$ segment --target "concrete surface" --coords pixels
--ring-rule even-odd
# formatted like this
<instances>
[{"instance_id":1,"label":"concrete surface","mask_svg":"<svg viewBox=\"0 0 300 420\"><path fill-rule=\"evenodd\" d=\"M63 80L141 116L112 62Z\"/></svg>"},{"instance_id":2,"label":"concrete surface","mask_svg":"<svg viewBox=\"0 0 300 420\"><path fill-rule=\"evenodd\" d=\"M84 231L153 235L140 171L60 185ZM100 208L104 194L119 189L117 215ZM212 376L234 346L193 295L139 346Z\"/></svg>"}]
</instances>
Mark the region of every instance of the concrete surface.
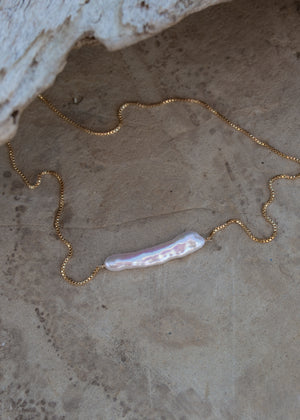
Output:
<instances>
[{"instance_id":1,"label":"concrete surface","mask_svg":"<svg viewBox=\"0 0 300 420\"><path fill-rule=\"evenodd\" d=\"M9 166L6 149L0 149L1 169L1 381L1 419L96 420L296 420L300 418L300 323L299 182L277 182L278 199L270 211L279 223L279 237L269 245L254 244L238 227L231 227L197 253L164 266L144 270L116 273L104 272L85 288L72 288L59 277L59 265L66 251L54 234L52 223L57 201L57 187L54 180L46 180L38 190L29 191ZM63 123L40 102L36 100L24 114L18 134L13 141L19 164L30 177L43 168L57 169L65 179L67 203L63 231L74 245L75 255L68 272L79 280L112 252L129 251L160 242L191 228L205 235L215 225L233 216L241 216L256 233L269 233L260 215L260 205L267 198L266 179L282 170L293 174L298 168L262 150L202 109L191 105L174 105L150 111L128 109L125 126L118 135L104 138L90 137ZM283 1L237 0L194 15L162 34L123 51L110 53L100 46L89 46L71 53L66 67L47 94L64 111L88 125L105 129L115 124L115 108L125 100L155 101L168 96L188 96L202 98L257 135L289 153L299 155L300 57L299 2ZM73 97L83 99L77 104L73 104Z\"/></svg>"}]
</instances>

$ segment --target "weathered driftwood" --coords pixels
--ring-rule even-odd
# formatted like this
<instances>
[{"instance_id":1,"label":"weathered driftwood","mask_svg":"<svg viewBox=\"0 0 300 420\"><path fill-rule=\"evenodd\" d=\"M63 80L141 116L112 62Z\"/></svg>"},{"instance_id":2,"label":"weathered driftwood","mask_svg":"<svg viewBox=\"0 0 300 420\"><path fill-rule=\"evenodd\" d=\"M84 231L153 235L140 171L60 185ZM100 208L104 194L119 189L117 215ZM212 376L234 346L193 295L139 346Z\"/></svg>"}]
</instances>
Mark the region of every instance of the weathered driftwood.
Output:
<instances>
[{"instance_id":1,"label":"weathered driftwood","mask_svg":"<svg viewBox=\"0 0 300 420\"><path fill-rule=\"evenodd\" d=\"M44 90L52 84L56 76L64 67L67 55L77 41L90 36L94 37L112 51L130 45L157 33L181 20L186 16L207 7L227 0L92 0L58 0L54 1L22 0L8 0L1 3L0 10L0 145L12 137L16 131L21 112L37 94Z\"/></svg>"}]
</instances>

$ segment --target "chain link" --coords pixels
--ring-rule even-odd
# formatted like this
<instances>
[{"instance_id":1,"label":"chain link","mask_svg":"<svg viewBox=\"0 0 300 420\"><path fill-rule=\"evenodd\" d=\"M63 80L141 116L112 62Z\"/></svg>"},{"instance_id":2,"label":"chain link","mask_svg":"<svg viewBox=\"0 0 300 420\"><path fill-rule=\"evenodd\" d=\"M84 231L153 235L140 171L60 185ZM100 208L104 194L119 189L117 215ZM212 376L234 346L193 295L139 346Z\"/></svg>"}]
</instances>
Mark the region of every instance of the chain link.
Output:
<instances>
[{"instance_id":1,"label":"chain link","mask_svg":"<svg viewBox=\"0 0 300 420\"><path fill-rule=\"evenodd\" d=\"M241 127L227 118L205 102L197 99L189 98L169 98L156 103L148 104L137 102L127 102L122 104L117 111L118 123L115 128L107 131L97 131L80 124L64 114L51 102L44 95L38 95L38 98L45 104L59 117L67 123L85 132L90 135L99 136L107 136L115 134L121 129L124 119L123 112L127 107L132 106L145 109L157 107L177 102L196 104L205 108L232 128L248 137L252 141L258 145L267 149L280 157L294 162L300 164L300 158L285 154L268 143L259 139L245 129ZM100 270L106 268L103 264L96 267L88 277L81 281L75 281L66 274L66 267L73 254L73 248L70 242L61 234L60 220L64 207L64 183L62 178L57 172L49 170L44 170L38 174L35 183L32 184L25 175L18 167L15 161L14 151L10 142L7 143L9 157L12 168L19 174L28 188L33 189L37 188L41 183L42 177L48 175L55 177L59 184L59 201L54 220L54 228L59 239L64 243L68 250L68 252L61 265L60 272L64 280L75 286L82 286L93 280ZM230 219L222 224L215 227L206 238L207 241L211 241L215 234L225 229L232 224L238 224L253 241L263 244L273 241L277 234L278 230L277 223L268 215L267 210L269 206L275 199L275 193L273 183L280 179L295 180L300 178L300 172L294 175L280 174L268 179L269 198L262 206L261 212L263 217L272 228L272 232L269 236L260 238L254 235L245 223L239 219Z\"/></svg>"}]
</instances>

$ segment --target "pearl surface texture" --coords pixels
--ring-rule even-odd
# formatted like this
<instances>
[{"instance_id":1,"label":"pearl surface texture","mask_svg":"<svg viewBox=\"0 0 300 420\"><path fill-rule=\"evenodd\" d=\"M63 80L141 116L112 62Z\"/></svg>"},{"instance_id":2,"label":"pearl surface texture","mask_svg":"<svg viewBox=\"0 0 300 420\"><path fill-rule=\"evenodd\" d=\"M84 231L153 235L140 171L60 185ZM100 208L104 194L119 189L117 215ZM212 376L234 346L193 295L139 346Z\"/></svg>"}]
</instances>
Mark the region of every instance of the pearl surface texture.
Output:
<instances>
[{"instance_id":1,"label":"pearl surface texture","mask_svg":"<svg viewBox=\"0 0 300 420\"><path fill-rule=\"evenodd\" d=\"M184 257L202 248L205 243L205 239L195 232L186 232L167 242L148 248L138 251L120 254L115 254L107 257L104 263L106 269L112 271L121 271L127 269L150 267L151 266L163 264L171 260Z\"/></svg>"}]
</instances>

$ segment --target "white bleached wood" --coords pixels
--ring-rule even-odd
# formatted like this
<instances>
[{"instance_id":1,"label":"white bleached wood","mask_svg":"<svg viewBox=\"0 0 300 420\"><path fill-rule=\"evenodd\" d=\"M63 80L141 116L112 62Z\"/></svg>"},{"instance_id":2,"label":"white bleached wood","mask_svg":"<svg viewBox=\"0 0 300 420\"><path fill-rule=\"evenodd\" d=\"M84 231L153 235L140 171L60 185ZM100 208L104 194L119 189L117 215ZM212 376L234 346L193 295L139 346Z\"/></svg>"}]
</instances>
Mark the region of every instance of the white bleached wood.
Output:
<instances>
[{"instance_id":1,"label":"white bleached wood","mask_svg":"<svg viewBox=\"0 0 300 420\"><path fill-rule=\"evenodd\" d=\"M229 0L122 0L61 0L51 1L27 0L23 1L5 0L0 3L0 145L5 142L15 134L21 112L35 97L53 83L57 74L62 70L65 64L67 54L78 40L89 35L93 36L111 50L119 49L151 36L176 23L188 15L212 5Z\"/></svg>"}]
</instances>

